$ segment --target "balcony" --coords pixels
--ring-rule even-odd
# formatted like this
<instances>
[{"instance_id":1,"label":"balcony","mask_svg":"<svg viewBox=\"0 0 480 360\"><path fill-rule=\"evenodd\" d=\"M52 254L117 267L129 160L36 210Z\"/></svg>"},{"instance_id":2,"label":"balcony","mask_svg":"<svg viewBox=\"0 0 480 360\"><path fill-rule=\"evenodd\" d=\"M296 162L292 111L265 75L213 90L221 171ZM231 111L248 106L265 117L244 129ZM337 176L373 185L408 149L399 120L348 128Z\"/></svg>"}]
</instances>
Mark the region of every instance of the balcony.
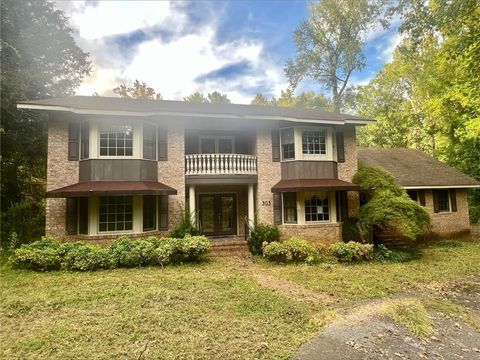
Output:
<instances>
[{"instance_id":1,"label":"balcony","mask_svg":"<svg viewBox=\"0 0 480 360\"><path fill-rule=\"evenodd\" d=\"M185 168L187 176L198 175L257 175L257 159L255 155L237 154L215 154L191 154L185 156Z\"/></svg>"}]
</instances>

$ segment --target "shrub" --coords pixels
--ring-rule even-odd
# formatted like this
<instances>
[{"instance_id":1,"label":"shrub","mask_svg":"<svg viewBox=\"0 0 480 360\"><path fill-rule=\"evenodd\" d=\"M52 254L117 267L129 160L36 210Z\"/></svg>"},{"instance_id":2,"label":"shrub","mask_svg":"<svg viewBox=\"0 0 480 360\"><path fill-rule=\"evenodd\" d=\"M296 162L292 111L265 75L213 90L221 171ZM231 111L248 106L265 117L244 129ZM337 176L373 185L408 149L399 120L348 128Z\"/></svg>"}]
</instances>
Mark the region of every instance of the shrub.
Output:
<instances>
[{"instance_id":1,"label":"shrub","mask_svg":"<svg viewBox=\"0 0 480 360\"><path fill-rule=\"evenodd\" d=\"M379 261L388 261L391 259L393 252L384 245L382 244L381 244L377 246L376 245L373 251L373 259Z\"/></svg>"},{"instance_id":2,"label":"shrub","mask_svg":"<svg viewBox=\"0 0 480 360\"><path fill-rule=\"evenodd\" d=\"M106 269L112 266L108 250L94 245L79 242L67 248L60 267L65 270L80 271L91 271L99 269Z\"/></svg>"},{"instance_id":3,"label":"shrub","mask_svg":"<svg viewBox=\"0 0 480 360\"><path fill-rule=\"evenodd\" d=\"M274 225L256 224L251 234L249 244L248 242L250 252L254 255L258 255L262 254L262 248L264 243L268 243L277 242L280 240L280 233L278 227Z\"/></svg>"},{"instance_id":4,"label":"shrub","mask_svg":"<svg viewBox=\"0 0 480 360\"><path fill-rule=\"evenodd\" d=\"M353 176L353 181L360 186L362 192L369 201L360 208L358 225L360 229L371 230L375 229L378 230L388 229L402 237L413 240L424 234L429 230L431 219L426 209L416 202L410 199L404 189L396 183L392 175L381 169L372 167L360 166L359 171Z\"/></svg>"},{"instance_id":5,"label":"shrub","mask_svg":"<svg viewBox=\"0 0 480 360\"><path fill-rule=\"evenodd\" d=\"M142 266L149 265L191 262L200 261L209 249L210 243L205 236L187 236L183 239L150 237L143 240L131 240L125 236L118 238L107 249L81 242L61 244L51 239L46 237L41 240L28 245L24 245L15 251L11 259L13 266L42 271L60 269L79 271L89 271L99 269Z\"/></svg>"},{"instance_id":6,"label":"shrub","mask_svg":"<svg viewBox=\"0 0 480 360\"><path fill-rule=\"evenodd\" d=\"M202 235L201 234L200 230L195 227L192 223L191 219L192 215L190 213L186 208L184 212L183 211L183 216L180 222L176 227L175 229L171 231L168 235L169 238L183 238L188 235L194 236L198 235Z\"/></svg>"},{"instance_id":7,"label":"shrub","mask_svg":"<svg viewBox=\"0 0 480 360\"><path fill-rule=\"evenodd\" d=\"M18 268L22 268L40 271L56 270L60 268L61 263L60 244L49 237L42 237L42 239L32 243L23 245L15 251L10 259L13 265Z\"/></svg>"},{"instance_id":8,"label":"shrub","mask_svg":"<svg viewBox=\"0 0 480 360\"><path fill-rule=\"evenodd\" d=\"M269 260L279 263L288 263L292 262L296 263L303 262L310 264L319 261L319 253L315 247L306 241L298 238L292 238L284 242L278 242L264 243L263 250L263 256Z\"/></svg>"},{"instance_id":9,"label":"shrub","mask_svg":"<svg viewBox=\"0 0 480 360\"><path fill-rule=\"evenodd\" d=\"M329 248L333 254L339 261L344 262L352 262L367 261L372 259L373 255L373 245L369 244L363 244L356 242L351 241L346 243L340 242L335 243Z\"/></svg>"},{"instance_id":10,"label":"shrub","mask_svg":"<svg viewBox=\"0 0 480 360\"><path fill-rule=\"evenodd\" d=\"M363 239L361 230L359 229L358 218L351 218L346 220L345 220L342 225L342 239L345 241L350 241L361 242Z\"/></svg>"}]
</instances>

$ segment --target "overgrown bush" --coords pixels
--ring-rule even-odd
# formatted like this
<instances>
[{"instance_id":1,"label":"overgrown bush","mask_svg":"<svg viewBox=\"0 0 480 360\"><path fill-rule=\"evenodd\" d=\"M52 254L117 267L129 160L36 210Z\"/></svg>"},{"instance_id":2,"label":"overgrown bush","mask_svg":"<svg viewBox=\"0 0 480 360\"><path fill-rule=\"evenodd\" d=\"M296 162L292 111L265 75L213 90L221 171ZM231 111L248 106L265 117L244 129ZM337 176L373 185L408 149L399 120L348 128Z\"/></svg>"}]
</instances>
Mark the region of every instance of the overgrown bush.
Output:
<instances>
[{"instance_id":1,"label":"overgrown bush","mask_svg":"<svg viewBox=\"0 0 480 360\"><path fill-rule=\"evenodd\" d=\"M358 223L359 222L358 218L352 218L345 220L342 225L342 238L344 241L348 241L363 242L364 235L361 230Z\"/></svg>"},{"instance_id":2,"label":"overgrown bush","mask_svg":"<svg viewBox=\"0 0 480 360\"><path fill-rule=\"evenodd\" d=\"M418 249L408 249L410 250L395 248L387 248L385 245L381 244L374 248L373 255L373 259L377 261L396 263L401 263L411 261L419 258L422 255Z\"/></svg>"},{"instance_id":3,"label":"overgrown bush","mask_svg":"<svg viewBox=\"0 0 480 360\"><path fill-rule=\"evenodd\" d=\"M319 252L315 247L305 240L294 237L284 242L279 242L275 241L270 243L264 243L263 250L263 256L269 260L279 263L298 263L302 262L310 264L317 262L319 259Z\"/></svg>"},{"instance_id":4,"label":"overgrown bush","mask_svg":"<svg viewBox=\"0 0 480 360\"><path fill-rule=\"evenodd\" d=\"M280 240L280 232L277 226L273 225L255 224L254 228L251 234L249 244L248 242L250 252L254 255L258 255L262 254L262 248L264 243L268 243L277 242Z\"/></svg>"},{"instance_id":5,"label":"overgrown bush","mask_svg":"<svg viewBox=\"0 0 480 360\"><path fill-rule=\"evenodd\" d=\"M356 242L351 241L346 243L342 242L338 242L333 244L330 248L332 253L339 261L344 262L351 262L368 261L372 259L373 255L373 244L363 244Z\"/></svg>"},{"instance_id":6,"label":"overgrown bush","mask_svg":"<svg viewBox=\"0 0 480 360\"><path fill-rule=\"evenodd\" d=\"M200 261L209 249L210 243L206 237L202 236L187 236L183 239L150 237L143 240L131 240L125 236L118 238L107 248L102 248L98 246L81 242L61 244L46 236L41 240L21 247L12 254L11 261L15 267L41 271L56 270L60 269L78 271L89 271L100 269L154 265L162 265Z\"/></svg>"},{"instance_id":7,"label":"overgrown bush","mask_svg":"<svg viewBox=\"0 0 480 360\"><path fill-rule=\"evenodd\" d=\"M391 232L410 240L414 240L429 231L431 219L426 209L416 202L410 199L405 191L400 185L396 184L392 175L387 172L377 168L361 166L353 178L353 181L360 186L362 193L364 193L368 202L360 207L358 226L363 229L378 230L388 229Z\"/></svg>"},{"instance_id":8,"label":"overgrown bush","mask_svg":"<svg viewBox=\"0 0 480 360\"><path fill-rule=\"evenodd\" d=\"M183 212L183 216L180 222L168 235L169 238L183 238L188 235L194 236L201 235L201 231L195 227L192 223L191 218L192 220L192 215L186 208Z\"/></svg>"}]
</instances>

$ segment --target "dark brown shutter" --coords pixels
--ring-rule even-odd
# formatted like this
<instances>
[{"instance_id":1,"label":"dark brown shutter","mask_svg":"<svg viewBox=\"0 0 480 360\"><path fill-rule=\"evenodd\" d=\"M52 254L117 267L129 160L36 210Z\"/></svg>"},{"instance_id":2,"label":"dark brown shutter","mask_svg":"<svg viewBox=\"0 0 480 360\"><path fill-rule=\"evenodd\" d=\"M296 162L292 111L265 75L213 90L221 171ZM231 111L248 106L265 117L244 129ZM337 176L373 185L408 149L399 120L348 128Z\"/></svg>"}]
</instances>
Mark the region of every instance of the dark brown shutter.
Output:
<instances>
[{"instance_id":1,"label":"dark brown shutter","mask_svg":"<svg viewBox=\"0 0 480 360\"><path fill-rule=\"evenodd\" d=\"M279 162L280 160L280 138L279 131L277 128L276 130L272 130L271 136L272 138L272 161L275 162Z\"/></svg>"},{"instance_id":2,"label":"dark brown shutter","mask_svg":"<svg viewBox=\"0 0 480 360\"><path fill-rule=\"evenodd\" d=\"M337 132L336 135L337 156L337 161L342 163L345 162L345 158L344 141L344 136L343 132Z\"/></svg>"},{"instance_id":3,"label":"dark brown shutter","mask_svg":"<svg viewBox=\"0 0 480 360\"><path fill-rule=\"evenodd\" d=\"M168 159L168 139L167 128L163 126L159 126L158 129L158 134L157 138L158 144L158 161L167 161Z\"/></svg>"},{"instance_id":4,"label":"dark brown shutter","mask_svg":"<svg viewBox=\"0 0 480 360\"><path fill-rule=\"evenodd\" d=\"M76 235L77 233L77 229L78 209L78 205L77 198L67 198L66 201L66 230L68 235Z\"/></svg>"},{"instance_id":5,"label":"dark brown shutter","mask_svg":"<svg viewBox=\"0 0 480 360\"><path fill-rule=\"evenodd\" d=\"M426 205L425 198L425 190L418 190L418 192L419 202L421 206L425 206Z\"/></svg>"},{"instance_id":6,"label":"dark brown shutter","mask_svg":"<svg viewBox=\"0 0 480 360\"><path fill-rule=\"evenodd\" d=\"M347 192L345 191L338 191L337 194L337 213L338 221L344 221L348 219L348 199Z\"/></svg>"},{"instance_id":7,"label":"dark brown shutter","mask_svg":"<svg viewBox=\"0 0 480 360\"><path fill-rule=\"evenodd\" d=\"M68 160L71 161L78 161L79 159L79 124L77 123L69 123L68 134Z\"/></svg>"},{"instance_id":8,"label":"dark brown shutter","mask_svg":"<svg viewBox=\"0 0 480 360\"><path fill-rule=\"evenodd\" d=\"M78 199L78 212L79 212L78 216L79 226L78 225L79 230L79 234L88 234L88 198L84 197Z\"/></svg>"},{"instance_id":9,"label":"dark brown shutter","mask_svg":"<svg viewBox=\"0 0 480 360\"><path fill-rule=\"evenodd\" d=\"M274 193L273 196L273 202L274 220L274 224L282 224L282 210L281 197L281 193Z\"/></svg>"},{"instance_id":10,"label":"dark brown shutter","mask_svg":"<svg viewBox=\"0 0 480 360\"><path fill-rule=\"evenodd\" d=\"M159 195L158 205L159 209L158 210L158 216L159 230L168 230L168 195L161 195L160 197Z\"/></svg>"},{"instance_id":11,"label":"dark brown shutter","mask_svg":"<svg viewBox=\"0 0 480 360\"><path fill-rule=\"evenodd\" d=\"M437 213L439 212L439 201L438 192L432 189L433 201L434 212Z\"/></svg>"},{"instance_id":12,"label":"dark brown shutter","mask_svg":"<svg viewBox=\"0 0 480 360\"><path fill-rule=\"evenodd\" d=\"M450 197L451 210L452 212L456 212L457 210L456 196L456 192L455 189L450 189L449 193Z\"/></svg>"}]
</instances>

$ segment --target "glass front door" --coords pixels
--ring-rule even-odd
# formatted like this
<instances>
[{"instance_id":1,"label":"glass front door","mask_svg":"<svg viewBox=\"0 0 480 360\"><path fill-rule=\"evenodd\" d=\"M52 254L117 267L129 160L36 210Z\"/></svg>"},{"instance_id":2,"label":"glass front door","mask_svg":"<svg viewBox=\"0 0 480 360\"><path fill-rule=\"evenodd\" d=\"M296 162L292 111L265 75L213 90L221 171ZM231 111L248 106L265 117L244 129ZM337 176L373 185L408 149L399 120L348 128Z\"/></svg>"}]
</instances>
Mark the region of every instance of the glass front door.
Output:
<instances>
[{"instance_id":1,"label":"glass front door","mask_svg":"<svg viewBox=\"0 0 480 360\"><path fill-rule=\"evenodd\" d=\"M213 194L211 195L199 195L200 221L200 230L206 235L232 235L236 234L236 199L234 194Z\"/></svg>"}]
</instances>

